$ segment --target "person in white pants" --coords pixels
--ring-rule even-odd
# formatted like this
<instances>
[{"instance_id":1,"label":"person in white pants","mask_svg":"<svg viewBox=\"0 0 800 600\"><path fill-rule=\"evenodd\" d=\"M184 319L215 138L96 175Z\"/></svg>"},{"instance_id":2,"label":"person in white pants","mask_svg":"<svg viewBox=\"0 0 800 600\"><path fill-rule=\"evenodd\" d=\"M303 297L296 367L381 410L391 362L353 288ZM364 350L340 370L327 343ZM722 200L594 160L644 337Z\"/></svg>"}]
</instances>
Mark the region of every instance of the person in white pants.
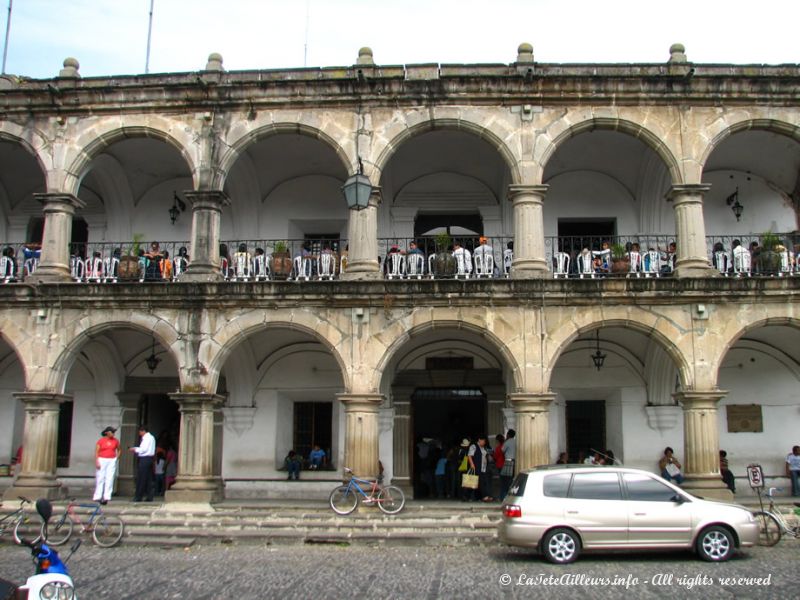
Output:
<instances>
[{"instance_id":1,"label":"person in white pants","mask_svg":"<svg viewBox=\"0 0 800 600\"><path fill-rule=\"evenodd\" d=\"M104 505L110 500L114 485L114 479L116 474L117 464L120 453L120 447L119 440L114 437L116 429L109 426L102 431L102 436L96 445L96 485L93 500Z\"/></svg>"}]
</instances>

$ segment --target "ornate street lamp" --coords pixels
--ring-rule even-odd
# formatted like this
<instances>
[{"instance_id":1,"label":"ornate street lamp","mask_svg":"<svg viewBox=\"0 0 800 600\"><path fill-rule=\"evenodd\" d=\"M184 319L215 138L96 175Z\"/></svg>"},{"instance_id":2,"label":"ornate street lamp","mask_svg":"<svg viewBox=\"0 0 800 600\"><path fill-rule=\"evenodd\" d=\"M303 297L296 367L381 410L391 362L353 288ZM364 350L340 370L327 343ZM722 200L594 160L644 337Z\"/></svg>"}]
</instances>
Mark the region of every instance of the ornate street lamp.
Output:
<instances>
[{"instance_id":1,"label":"ornate street lamp","mask_svg":"<svg viewBox=\"0 0 800 600\"><path fill-rule=\"evenodd\" d=\"M738 197L738 187L737 185L735 192L726 198L726 202L728 206L730 206L736 218L737 222L739 222L743 211L743 205L740 204Z\"/></svg>"},{"instance_id":2,"label":"ornate street lamp","mask_svg":"<svg viewBox=\"0 0 800 600\"><path fill-rule=\"evenodd\" d=\"M596 351L591 357L595 367L599 372L603 365L606 358L606 354L601 353L600 346L599 334L599 330L596 330Z\"/></svg>"},{"instance_id":3,"label":"ornate street lamp","mask_svg":"<svg viewBox=\"0 0 800 600\"><path fill-rule=\"evenodd\" d=\"M363 174L363 167L360 157L358 173L349 177L341 188L349 209L362 210L367 208L372 189L372 185L368 177Z\"/></svg>"},{"instance_id":4,"label":"ornate street lamp","mask_svg":"<svg viewBox=\"0 0 800 600\"><path fill-rule=\"evenodd\" d=\"M152 345L151 354L145 361L146 364L151 373L153 373L161 361L155 354L155 341L153 337Z\"/></svg>"},{"instance_id":5,"label":"ornate street lamp","mask_svg":"<svg viewBox=\"0 0 800 600\"><path fill-rule=\"evenodd\" d=\"M170 218L171 224L174 225L180 214L186 209L186 205L179 197L175 191L174 193L174 200L173 205L168 211Z\"/></svg>"}]
</instances>

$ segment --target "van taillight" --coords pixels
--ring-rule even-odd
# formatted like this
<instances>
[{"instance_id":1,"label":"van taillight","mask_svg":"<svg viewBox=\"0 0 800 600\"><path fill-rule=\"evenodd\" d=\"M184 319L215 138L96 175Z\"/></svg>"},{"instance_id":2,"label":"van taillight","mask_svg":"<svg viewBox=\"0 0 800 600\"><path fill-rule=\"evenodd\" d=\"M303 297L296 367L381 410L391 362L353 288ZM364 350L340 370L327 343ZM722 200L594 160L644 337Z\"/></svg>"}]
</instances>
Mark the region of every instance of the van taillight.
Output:
<instances>
[{"instance_id":1,"label":"van taillight","mask_svg":"<svg viewBox=\"0 0 800 600\"><path fill-rule=\"evenodd\" d=\"M511 518L517 518L522 516L521 506L517 505L505 505L503 508L503 512L504 516Z\"/></svg>"}]
</instances>

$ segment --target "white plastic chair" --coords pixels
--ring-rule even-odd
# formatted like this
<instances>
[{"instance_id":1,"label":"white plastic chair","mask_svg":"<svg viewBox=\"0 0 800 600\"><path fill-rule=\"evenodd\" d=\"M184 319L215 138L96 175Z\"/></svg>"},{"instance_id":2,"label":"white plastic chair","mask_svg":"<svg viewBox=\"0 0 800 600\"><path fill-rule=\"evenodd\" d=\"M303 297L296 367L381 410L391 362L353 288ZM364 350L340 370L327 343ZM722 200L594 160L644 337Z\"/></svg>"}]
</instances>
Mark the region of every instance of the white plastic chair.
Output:
<instances>
[{"instance_id":1,"label":"white plastic chair","mask_svg":"<svg viewBox=\"0 0 800 600\"><path fill-rule=\"evenodd\" d=\"M457 271L456 272L455 278L463 277L468 280L472 272L472 264L471 253L466 249L462 247L453 251L453 255L456 260Z\"/></svg>"},{"instance_id":2,"label":"white plastic chair","mask_svg":"<svg viewBox=\"0 0 800 600\"><path fill-rule=\"evenodd\" d=\"M385 271L387 279L402 278L404 273L404 256L399 252L394 252L386 256L385 267Z\"/></svg>"},{"instance_id":3,"label":"white plastic chair","mask_svg":"<svg viewBox=\"0 0 800 600\"><path fill-rule=\"evenodd\" d=\"M249 252L236 251L233 256L232 263L233 261L233 275L231 278L232 281L248 281L251 276L251 268L252 258Z\"/></svg>"},{"instance_id":4,"label":"white plastic chair","mask_svg":"<svg viewBox=\"0 0 800 600\"><path fill-rule=\"evenodd\" d=\"M611 272L611 249L603 249L605 250L592 251L592 255L593 259L599 259L602 265L599 267L600 273L607 274Z\"/></svg>"},{"instance_id":5,"label":"white plastic chair","mask_svg":"<svg viewBox=\"0 0 800 600\"><path fill-rule=\"evenodd\" d=\"M335 279L337 262L335 256L330 252L322 252L317 258L317 268L318 278L322 280L326 279L331 280Z\"/></svg>"},{"instance_id":6,"label":"white plastic chair","mask_svg":"<svg viewBox=\"0 0 800 600\"><path fill-rule=\"evenodd\" d=\"M181 256L177 256L173 261L173 267L172 272L173 276L173 280L177 280L181 274L187 270L188 266L188 261L185 257Z\"/></svg>"},{"instance_id":7,"label":"white plastic chair","mask_svg":"<svg viewBox=\"0 0 800 600\"><path fill-rule=\"evenodd\" d=\"M104 280L104 262L102 258L98 256L99 257L91 257L86 259L84 275L87 282L93 281L96 282L100 282Z\"/></svg>"},{"instance_id":8,"label":"white plastic chair","mask_svg":"<svg viewBox=\"0 0 800 600\"><path fill-rule=\"evenodd\" d=\"M749 251L742 246L738 246L733 249L733 273L740 278L743 275L750 276L751 272L751 256Z\"/></svg>"},{"instance_id":9,"label":"white plastic chair","mask_svg":"<svg viewBox=\"0 0 800 600\"><path fill-rule=\"evenodd\" d=\"M229 273L229 265L227 257L220 257L220 272L224 279L228 281Z\"/></svg>"},{"instance_id":10,"label":"white plastic chair","mask_svg":"<svg viewBox=\"0 0 800 600\"><path fill-rule=\"evenodd\" d=\"M484 245L480 245L475 251L473 255L474 265L474 273L477 278L486 277L490 278L494 276L494 257L491 247Z\"/></svg>"},{"instance_id":11,"label":"white plastic chair","mask_svg":"<svg viewBox=\"0 0 800 600\"><path fill-rule=\"evenodd\" d=\"M660 252L656 250L649 250L643 253L643 271L646 277L654 276L656 277L660 277Z\"/></svg>"},{"instance_id":12,"label":"white plastic chair","mask_svg":"<svg viewBox=\"0 0 800 600\"><path fill-rule=\"evenodd\" d=\"M26 278L34 273L38 267L40 258L32 258L25 259L24 266L24 275ZM4 272L1 267L0 268L0 272Z\"/></svg>"},{"instance_id":13,"label":"white plastic chair","mask_svg":"<svg viewBox=\"0 0 800 600\"><path fill-rule=\"evenodd\" d=\"M790 251L785 250L779 253L780 259L781 260L780 269L778 275L779 277L783 277L784 275L791 274L792 266Z\"/></svg>"},{"instance_id":14,"label":"white plastic chair","mask_svg":"<svg viewBox=\"0 0 800 600\"><path fill-rule=\"evenodd\" d=\"M503 262L504 276L509 277L512 266L513 260L513 250L509 249L505 249L503 253Z\"/></svg>"},{"instance_id":15,"label":"white plastic chair","mask_svg":"<svg viewBox=\"0 0 800 600\"><path fill-rule=\"evenodd\" d=\"M9 257L4 256L0 258L0 272L2 275L4 284L16 279L16 265L14 260Z\"/></svg>"},{"instance_id":16,"label":"white plastic chair","mask_svg":"<svg viewBox=\"0 0 800 600\"><path fill-rule=\"evenodd\" d=\"M556 252L553 256L553 266L554 268L553 275L555 279L560 277L567 278L569 274L570 260L570 256L565 252Z\"/></svg>"},{"instance_id":17,"label":"white plastic chair","mask_svg":"<svg viewBox=\"0 0 800 600\"><path fill-rule=\"evenodd\" d=\"M591 252L582 253L576 257L576 264L578 271L579 278L589 277L590 278L594 278L595 274L593 264L593 258Z\"/></svg>"},{"instance_id":18,"label":"white plastic chair","mask_svg":"<svg viewBox=\"0 0 800 600\"><path fill-rule=\"evenodd\" d=\"M294 278L296 282L302 279L306 281L310 280L312 273L312 262L310 256L301 256L299 255L294 258Z\"/></svg>"},{"instance_id":19,"label":"white plastic chair","mask_svg":"<svg viewBox=\"0 0 800 600\"><path fill-rule=\"evenodd\" d=\"M424 255L418 252L407 254L406 259L406 277L420 279L424 276L425 266L425 259Z\"/></svg>"},{"instance_id":20,"label":"white plastic chair","mask_svg":"<svg viewBox=\"0 0 800 600\"><path fill-rule=\"evenodd\" d=\"M75 281L79 282L83 281L86 267L85 261L81 257L77 256L70 257L70 270L71 276Z\"/></svg>"},{"instance_id":21,"label":"white plastic chair","mask_svg":"<svg viewBox=\"0 0 800 600\"><path fill-rule=\"evenodd\" d=\"M630 251L626 254L629 260L629 269L628 278L632 275L636 277L641 277L642 267L642 257L640 253L634 251Z\"/></svg>"},{"instance_id":22,"label":"white plastic chair","mask_svg":"<svg viewBox=\"0 0 800 600\"><path fill-rule=\"evenodd\" d=\"M725 251L716 251L714 254L714 261L717 271L723 275L728 275L731 268L731 259L729 254Z\"/></svg>"},{"instance_id":23,"label":"white plastic chair","mask_svg":"<svg viewBox=\"0 0 800 600\"><path fill-rule=\"evenodd\" d=\"M252 265L252 274L255 281L265 280L265 281L269 279L269 262L265 254L258 254L253 258Z\"/></svg>"},{"instance_id":24,"label":"white plastic chair","mask_svg":"<svg viewBox=\"0 0 800 600\"><path fill-rule=\"evenodd\" d=\"M106 257L103 261L104 282L110 282L114 283L117 282L117 278L119 265L119 260L116 256Z\"/></svg>"}]
</instances>

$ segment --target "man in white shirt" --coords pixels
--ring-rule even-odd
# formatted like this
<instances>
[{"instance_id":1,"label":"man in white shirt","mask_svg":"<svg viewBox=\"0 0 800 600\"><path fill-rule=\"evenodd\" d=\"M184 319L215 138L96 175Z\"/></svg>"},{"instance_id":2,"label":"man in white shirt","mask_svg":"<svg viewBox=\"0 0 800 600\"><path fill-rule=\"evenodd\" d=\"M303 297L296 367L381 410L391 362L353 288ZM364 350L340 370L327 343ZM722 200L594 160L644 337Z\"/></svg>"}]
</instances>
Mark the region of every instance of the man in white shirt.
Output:
<instances>
[{"instance_id":1,"label":"man in white shirt","mask_svg":"<svg viewBox=\"0 0 800 600\"><path fill-rule=\"evenodd\" d=\"M139 446L128 448L137 454L138 460L135 495L133 501L140 503L145 495L148 502L153 502L153 464L156 448L156 444L154 436L148 432L146 426L140 426L138 433L141 439Z\"/></svg>"}]
</instances>

